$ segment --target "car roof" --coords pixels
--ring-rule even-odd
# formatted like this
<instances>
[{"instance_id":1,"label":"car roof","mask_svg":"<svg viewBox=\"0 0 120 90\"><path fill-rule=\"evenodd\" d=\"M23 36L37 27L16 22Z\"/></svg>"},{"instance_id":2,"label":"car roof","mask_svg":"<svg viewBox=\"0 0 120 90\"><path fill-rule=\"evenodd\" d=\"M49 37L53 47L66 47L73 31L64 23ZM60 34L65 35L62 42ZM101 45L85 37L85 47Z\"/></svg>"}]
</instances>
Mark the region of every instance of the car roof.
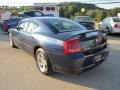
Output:
<instances>
[{"instance_id":1,"label":"car roof","mask_svg":"<svg viewBox=\"0 0 120 90\"><path fill-rule=\"evenodd\" d=\"M44 16L46 17L32 17L23 19L23 21L26 20L37 20L50 19L66 19L66 18L54 17Z\"/></svg>"},{"instance_id":2,"label":"car roof","mask_svg":"<svg viewBox=\"0 0 120 90\"><path fill-rule=\"evenodd\" d=\"M22 20L20 21L22 22L30 20L31 21L37 22L48 19L48 20L51 19L66 19L66 18L54 17L44 16L46 17L35 17L25 18Z\"/></svg>"}]
</instances>

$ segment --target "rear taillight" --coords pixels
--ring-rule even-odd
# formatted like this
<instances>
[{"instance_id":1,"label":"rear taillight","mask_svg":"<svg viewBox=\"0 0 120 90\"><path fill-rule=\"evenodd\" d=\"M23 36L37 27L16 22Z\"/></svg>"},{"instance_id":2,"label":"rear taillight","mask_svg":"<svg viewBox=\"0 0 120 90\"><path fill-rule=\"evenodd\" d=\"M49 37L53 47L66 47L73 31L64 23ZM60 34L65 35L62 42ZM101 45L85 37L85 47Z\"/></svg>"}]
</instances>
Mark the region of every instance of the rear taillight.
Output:
<instances>
[{"instance_id":1,"label":"rear taillight","mask_svg":"<svg viewBox=\"0 0 120 90\"><path fill-rule=\"evenodd\" d=\"M120 27L117 23L116 25L115 23L114 28L120 28Z\"/></svg>"},{"instance_id":2,"label":"rear taillight","mask_svg":"<svg viewBox=\"0 0 120 90\"><path fill-rule=\"evenodd\" d=\"M4 30L8 29L8 25L5 23L3 23L2 26L2 28L6 29Z\"/></svg>"},{"instance_id":3,"label":"rear taillight","mask_svg":"<svg viewBox=\"0 0 120 90\"><path fill-rule=\"evenodd\" d=\"M65 40L64 43L64 54L67 54L74 53L82 51L81 47L80 46L80 40L78 39L71 39L69 40Z\"/></svg>"},{"instance_id":4,"label":"rear taillight","mask_svg":"<svg viewBox=\"0 0 120 90\"><path fill-rule=\"evenodd\" d=\"M95 23L93 21L93 26L95 29Z\"/></svg>"}]
</instances>

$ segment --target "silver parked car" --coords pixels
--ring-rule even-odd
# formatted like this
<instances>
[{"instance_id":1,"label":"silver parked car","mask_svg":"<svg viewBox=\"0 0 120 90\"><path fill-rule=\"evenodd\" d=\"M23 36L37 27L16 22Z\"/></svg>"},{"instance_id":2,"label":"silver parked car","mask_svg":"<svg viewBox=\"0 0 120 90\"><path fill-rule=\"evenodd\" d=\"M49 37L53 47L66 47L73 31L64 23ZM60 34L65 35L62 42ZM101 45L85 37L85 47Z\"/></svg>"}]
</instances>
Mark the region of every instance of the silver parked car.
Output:
<instances>
[{"instance_id":1,"label":"silver parked car","mask_svg":"<svg viewBox=\"0 0 120 90\"><path fill-rule=\"evenodd\" d=\"M108 17L106 18L102 21L99 23L99 27L100 29L104 29L107 30L108 34L119 33L120 33L120 17Z\"/></svg>"}]
</instances>

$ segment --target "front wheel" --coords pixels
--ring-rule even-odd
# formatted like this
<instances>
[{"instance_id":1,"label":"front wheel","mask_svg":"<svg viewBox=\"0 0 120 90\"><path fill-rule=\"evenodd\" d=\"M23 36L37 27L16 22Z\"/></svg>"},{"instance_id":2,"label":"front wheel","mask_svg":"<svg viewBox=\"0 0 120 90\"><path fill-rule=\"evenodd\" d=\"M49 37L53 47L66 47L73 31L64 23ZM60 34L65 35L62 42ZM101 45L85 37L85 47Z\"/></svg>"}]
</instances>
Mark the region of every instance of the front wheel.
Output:
<instances>
[{"instance_id":1,"label":"front wheel","mask_svg":"<svg viewBox=\"0 0 120 90\"><path fill-rule=\"evenodd\" d=\"M39 48L36 52L36 53L35 57L38 68L42 74L43 74L47 75L52 73L53 71L52 67L46 53L45 53L43 49Z\"/></svg>"},{"instance_id":2,"label":"front wheel","mask_svg":"<svg viewBox=\"0 0 120 90\"><path fill-rule=\"evenodd\" d=\"M113 30L111 28L107 27L106 30L107 28L107 34L109 35L113 34Z\"/></svg>"}]
</instances>

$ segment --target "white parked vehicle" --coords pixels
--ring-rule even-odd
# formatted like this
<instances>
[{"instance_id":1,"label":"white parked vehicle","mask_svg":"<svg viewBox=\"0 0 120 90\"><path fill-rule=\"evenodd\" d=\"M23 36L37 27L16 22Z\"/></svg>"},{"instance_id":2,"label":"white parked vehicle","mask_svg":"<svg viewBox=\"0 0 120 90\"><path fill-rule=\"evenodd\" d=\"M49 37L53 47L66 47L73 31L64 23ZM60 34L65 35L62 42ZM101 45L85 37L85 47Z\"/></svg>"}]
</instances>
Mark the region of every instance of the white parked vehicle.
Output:
<instances>
[{"instance_id":1,"label":"white parked vehicle","mask_svg":"<svg viewBox=\"0 0 120 90\"><path fill-rule=\"evenodd\" d=\"M48 16L48 15L51 16L55 16L59 17L59 8L57 4L55 3L34 3L33 11L34 10L39 10L40 11L44 14Z\"/></svg>"},{"instance_id":2,"label":"white parked vehicle","mask_svg":"<svg viewBox=\"0 0 120 90\"><path fill-rule=\"evenodd\" d=\"M102 21L99 23L99 28L102 29L107 30L108 34L119 33L120 33L120 17L108 17L106 18Z\"/></svg>"}]
</instances>

